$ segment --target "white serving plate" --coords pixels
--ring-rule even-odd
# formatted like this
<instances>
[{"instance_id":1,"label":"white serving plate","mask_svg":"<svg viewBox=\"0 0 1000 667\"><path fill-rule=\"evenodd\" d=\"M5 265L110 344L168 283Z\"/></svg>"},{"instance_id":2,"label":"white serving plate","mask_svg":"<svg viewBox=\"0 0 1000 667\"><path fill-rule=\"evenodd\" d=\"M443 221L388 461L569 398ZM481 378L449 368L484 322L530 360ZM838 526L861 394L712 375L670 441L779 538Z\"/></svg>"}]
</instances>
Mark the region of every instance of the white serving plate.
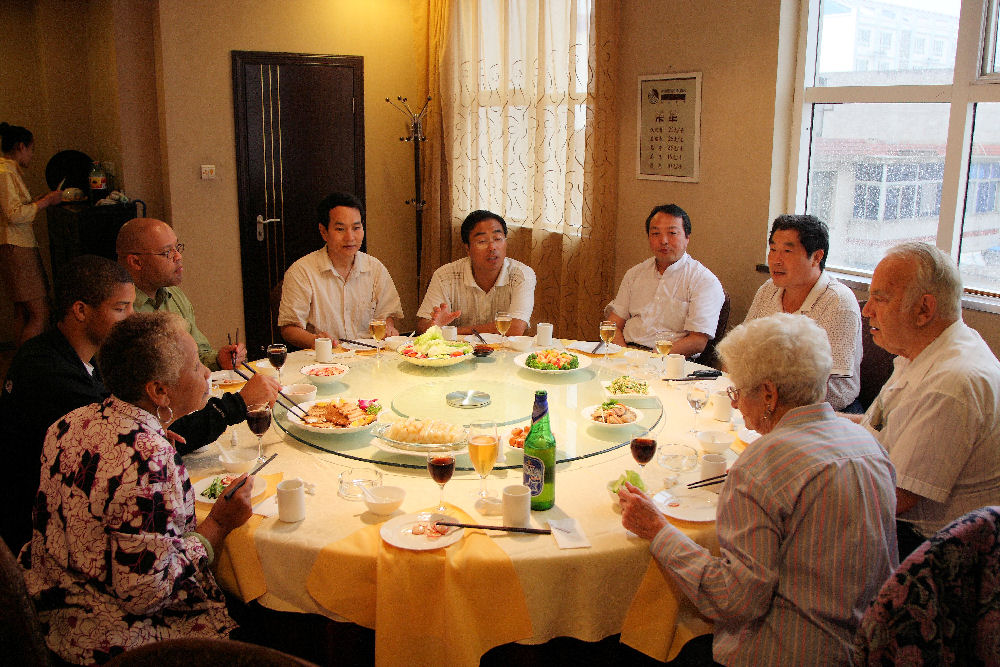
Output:
<instances>
[{"instance_id":1,"label":"white serving plate","mask_svg":"<svg viewBox=\"0 0 1000 667\"><path fill-rule=\"evenodd\" d=\"M390 427L390 423L384 422L377 425L377 428L373 429L373 435L385 442L394 450L406 451L421 454L428 452L441 452L445 451L456 452L467 448L467 439L457 443L415 443L400 441L388 437L385 433Z\"/></svg>"},{"instance_id":2,"label":"white serving plate","mask_svg":"<svg viewBox=\"0 0 1000 667\"><path fill-rule=\"evenodd\" d=\"M658 397L651 392L643 393L612 393L609 388L612 381L601 381L601 384L605 392L609 398L613 398L621 401L624 400L655 399Z\"/></svg>"},{"instance_id":3,"label":"white serving plate","mask_svg":"<svg viewBox=\"0 0 1000 667\"><path fill-rule=\"evenodd\" d=\"M719 494L703 489L686 489L683 482L672 490L662 490L653 497L654 504L667 516L678 519L693 522L715 522Z\"/></svg>"},{"instance_id":4,"label":"white serving plate","mask_svg":"<svg viewBox=\"0 0 1000 667\"><path fill-rule=\"evenodd\" d=\"M610 424L594 420L591 416L594 411L600 407L600 404L595 404L585 408L581 411L581 415L593 425L600 427L612 429L626 429L633 426L639 426L638 422L643 419L644 415L640 410L630 406L626 406L636 414L635 421L621 424Z\"/></svg>"},{"instance_id":5,"label":"white serving plate","mask_svg":"<svg viewBox=\"0 0 1000 667\"><path fill-rule=\"evenodd\" d=\"M356 433L372 429L378 422L378 418L374 421L368 424L359 426L338 428L336 427L320 427L307 423L292 410L288 410L287 415L290 422L296 427L309 432L324 435L340 435ZM313 406L319 403L330 403L337 398L327 398L318 400L308 401L299 404L299 407L307 411ZM345 401L355 401L358 399L349 399L345 398Z\"/></svg>"},{"instance_id":6,"label":"white serving plate","mask_svg":"<svg viewBox=\"0 0 1000 667\"><path fill-rule=\"evenodd\" d=\"M515 365L530 371L543 374L555 374L559 375L569 373L589 367L591 364L591 358L581 355L576 355L579 362L578 368L572 369L540 369L532 368L526 365L526 360L531 353L523 353L518 355L514 359ZM552 348L544 348L547 349L554 349Z\"/></svg>"},{"instance_id":7,"label":"white serving plate","mask_svg":"<svg viewBox=\"0 0 1000 667\"><path fill-rule=\"evenodd\" d=\"M474 358L471 347L467 354L460 356L437 358L422 358L410 357L402 354L400 347L397 352L403 360L412 364L425 367L444 367L458 364L473 358Z\"/></svg>"},{"instance_id":8,"label":"white serving plate","mask_svg":"<svg viewBox=\"0 0 1000 667\"><path fill-rule=\"evenodd\" d=\"M298 372L310 381L318 385L332 384L341 380L350 371L350 367L342 364L334 363L324 363L320 364L313 364L302 367ZM340 374L329 376L325 376L311 375L309 371L327 369L334 368L342 370Z\"/></svg>"}]
</instances>

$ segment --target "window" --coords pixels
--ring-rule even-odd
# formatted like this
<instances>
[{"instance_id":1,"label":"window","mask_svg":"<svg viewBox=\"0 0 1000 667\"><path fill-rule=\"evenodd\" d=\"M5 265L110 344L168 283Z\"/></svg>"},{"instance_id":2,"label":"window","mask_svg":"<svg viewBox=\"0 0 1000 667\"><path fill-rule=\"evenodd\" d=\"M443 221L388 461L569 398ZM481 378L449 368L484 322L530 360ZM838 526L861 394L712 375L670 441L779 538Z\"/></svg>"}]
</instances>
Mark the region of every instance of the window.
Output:
<instances>
[{"instance_id":1,"label":"window","mask_svg":"<svg viewBox=\"0 0 1000 667\"><path fill-rule=\"evenodd\" d=\"M510 3L499 0L482 0L476 3L455 3L449 62L442 76L453 89L443 102L452 184L452 211L459 220L474 209L487 209L502 214L510 226L536 227L580 235L583 223L585 178L588 101L592 101L591 61L594 52L592 0L559 0L548 3Z\"/></svg>"},{"instance_id":2,"label":"window","mask_svg":"<svg viewBox=\"0 0 1000 667\"><path fill-rule=\"evenodd\" d=\"M1000 67L997 62L997 0L809 0L808 29L799 42L806 64L799 99L802 119L792 131L800 166L790 177L789 208L818 215L831 226L829 268L868 276L888 248L907 239L935 243L958 260L967 288L1000 296ZM866 48L860 35L871 30L875 48ZM854 42L843 36L856 35Z\"/></svg>"}]
</instances>

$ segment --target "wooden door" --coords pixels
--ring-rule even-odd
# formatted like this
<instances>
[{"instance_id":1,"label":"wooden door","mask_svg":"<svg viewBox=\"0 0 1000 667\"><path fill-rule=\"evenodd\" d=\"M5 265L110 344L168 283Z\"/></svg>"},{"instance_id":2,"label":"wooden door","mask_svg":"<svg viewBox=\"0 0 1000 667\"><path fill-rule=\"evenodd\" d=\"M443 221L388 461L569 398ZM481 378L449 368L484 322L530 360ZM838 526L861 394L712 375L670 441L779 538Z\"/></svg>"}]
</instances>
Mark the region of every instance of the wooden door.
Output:
<instances>
[{"instance_id":1,"label":"wooden door","mask_svg":"<svg viewBox=\"0 0 1000 667\"><path fill-rule=\"evenodd\" d=\"M246 338L250 358L258 358L261 345L281 339L276 327L277 302L271 298L290 263L324 245L317 229L316 207L322 198L336 190L352 192L364 201L363 59L359 56L333 56L233 51L232 56L241 257Z\"/></svg>"}]
</instances>

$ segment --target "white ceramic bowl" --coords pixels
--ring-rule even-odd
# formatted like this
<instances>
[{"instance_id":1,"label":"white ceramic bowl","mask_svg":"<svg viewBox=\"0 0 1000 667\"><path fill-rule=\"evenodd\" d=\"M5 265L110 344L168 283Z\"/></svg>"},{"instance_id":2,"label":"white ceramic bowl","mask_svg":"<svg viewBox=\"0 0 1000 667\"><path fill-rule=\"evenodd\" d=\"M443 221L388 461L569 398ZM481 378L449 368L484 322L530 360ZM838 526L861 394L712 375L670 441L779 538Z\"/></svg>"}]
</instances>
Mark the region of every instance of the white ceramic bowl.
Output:
<instances>
[{"instance_id":1,"label":"white ceramic bowl","mask_svg":"<svg viewBox=\"0 0 1000 667\"><path fill-rule=\"evenodd\" d=\"M281 389L286 396L297 404L309 401L313 401L316 397L317 391L316 385L304 383L289 385L285 386Z\"/></svg>"},{"instance_id":2,"label":"white ceramic bowl","mask_svg":"<svg viewBox=\"0 0 1000 667\"><path fill-rule=\"evenodd\" d=\"M401 346L413 341L411 338L404 336L391 336L384 339L384 346L389 349L394 351Z\"/></svg>"},{"instance_id":3,"label":"white ceramic bowl","mask_svg":"<svg viewBox=\"0 0 1000 667\"><path fill-rule=\"evenodd\" d=\"M228 460L221 455L219 457L220 463L227 472L233 474L240 474L248 472L252 470L257 461L257 449L235 449L233 450L227 450L226 455Z\"/></svg>"},{"instance_id":4,"label":"white ceramic bowl","mask_svg":"<svg viewBox=\"0 0 1000 667\"><path fill-rule=\"evenodd\" d=\"M519 352L525 352L531 349L534 345L534 338L529 336L511 336L506 339L510 347Z\"/></svg>"},{"instance_id":5,"label":"white ceramic bowl","mask_svg":"<svg viewBox=\"0 0 1000 667\"><path fill-rule=\"evenodd\" d=\"M326 385L340 382L344 376L349 372L350 367L342 364L332 363L334 364L314 364L302 367L299 372L310 382L319 385Z\"/></svg>"},{"instance_id":6,"label":"white ceramic bowl","mask_svg":"<svg viewBox=\"0 0 1000 667\"><path fill-rule=\"evenodd\" d=\"M730 448L735 439L735 435L731 432L717 431L698 431L697 438L704 452L708 454L722 454Z\"/></svg>"},{"instance_id":7,"label":"white ceramic bowl","mask_svg":"<svg viewBox=\"0 0 1000 667\"><path fill-rule=\"evenodd\" d=\"M365 503L369 510L378 515L388 515L393 513L401 506L406 494L403 488L395 486L379 486L370 489L372 493L379 500L372 500L366 495L363 496Z\"/></svg>"}]
</instances>

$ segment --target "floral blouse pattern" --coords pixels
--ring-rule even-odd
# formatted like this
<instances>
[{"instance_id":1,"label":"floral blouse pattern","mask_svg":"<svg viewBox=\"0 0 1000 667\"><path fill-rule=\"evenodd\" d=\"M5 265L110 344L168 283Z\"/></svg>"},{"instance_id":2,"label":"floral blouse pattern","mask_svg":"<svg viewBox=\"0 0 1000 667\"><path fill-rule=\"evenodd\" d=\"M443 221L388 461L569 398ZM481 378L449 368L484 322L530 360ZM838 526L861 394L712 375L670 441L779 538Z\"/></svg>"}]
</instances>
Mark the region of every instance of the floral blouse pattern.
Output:
<instances>
[{"instance_id":1,"label":"floral blouse pattern","mask_svg":"<svg viewBox=\"0 0 1000 667\"><path fill-rule=\"evenodd\" d=\"M859 665L1000 665L1000 507L984 507L965 515L945 527L911 554L893 574L863 617L856 644Z\"/></svg>"},{"instance_id":2,"label":"floral blouse pattern","mask_svg":"<svg viewBox=\"0 0 1000 667\"><path fill-rule=\"evenodd\" d=\"M43 447L40 484L34 507L32 540L19 554L29 593L33 598L51 650L73 663L102 662L130 648L167 638L227 636L235 624L226 612L223 595L208 567L208 554L200 539L189 534L195 530L194 494L187 472L156 418L147 411L113 397L72 411L50 428Z\"/></svg>"}]
</instances>

